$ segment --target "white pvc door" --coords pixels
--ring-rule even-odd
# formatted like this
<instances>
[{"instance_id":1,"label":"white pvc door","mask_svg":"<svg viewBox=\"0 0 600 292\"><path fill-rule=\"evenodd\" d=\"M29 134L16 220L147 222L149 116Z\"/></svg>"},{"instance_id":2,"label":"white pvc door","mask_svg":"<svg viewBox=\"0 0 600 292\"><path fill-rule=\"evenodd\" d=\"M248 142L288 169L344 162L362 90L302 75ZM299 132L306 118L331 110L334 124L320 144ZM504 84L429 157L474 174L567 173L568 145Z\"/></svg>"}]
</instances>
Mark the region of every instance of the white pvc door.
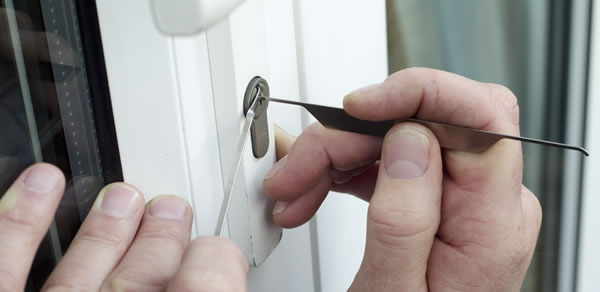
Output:
<instances>
[{"instance_id":1,"label":"white pvc door","mask_svg":"<svg viewBox=\"0 0 600 292\"><path fill-rule=\"evenodd\" d=\"M157 28L149 0L104 0L97 3L111 96L124 176L127 182L137 185L144 193L147 200L164 193L177 194L189 200L195 211L193 236L213 234L223 194L223 182L231 165L242 124L242 99L248 83L254 76L261 76L270 83L271 96L340 106L344 94L357 87L383 80L387 74L387 64L384 1L247 0L228 17L205 31L193 36L175 37L161 34ZM312 222L294 230L284 230L281 242L261 267L250 269L250 291L339 291L347 289L360 262L364 245L366 204L353 198L336 195L325 202L324 208ZM246 149L239 181L248 196L260 190L263 175L275 161L272 141L266 158L254 159L250 146ZM298 135L311 119L298 108L271 104L268 112L271 125L277 123L291 133Z\"/></svg>"},{"instance_id":2,"label":"white pvc door","mask_svg":"<svg viewBox=\"0 0 600 292\"><path fill-rule=\"evenodd\" d=\"M223 193L223 169L230 167L242 122L242 98L248 82L255 76L270 77L267 59L267 45L265 18L266 9L262 0L247 1L228 18L207 31L191 37L173 37L161 34L156 27L149 0L121 1L114 0L97 2L110 89L125 180L140 187L148 200L162 193L173 193L185 197L192 205L195 212L194 236L213 234ZM250 272L250 287L252 291L313 291L313 258L308 226L292 231L286 231L281 242L265 263ZM251 147L247 147L239 182L250 192L260 191L262 176L275 161L273 141L266 158L256 159L252 156ZM272 86L273 91L297 91L297 78L293 76L294 82ZM287 39L293 40L293 19L287 19ZM290 1L286 7L278 7L274 13L292 13ZM288 121L299 128L301 119ZM295 49L293 41L289 48Z\"/></svg>"}]
</instances>

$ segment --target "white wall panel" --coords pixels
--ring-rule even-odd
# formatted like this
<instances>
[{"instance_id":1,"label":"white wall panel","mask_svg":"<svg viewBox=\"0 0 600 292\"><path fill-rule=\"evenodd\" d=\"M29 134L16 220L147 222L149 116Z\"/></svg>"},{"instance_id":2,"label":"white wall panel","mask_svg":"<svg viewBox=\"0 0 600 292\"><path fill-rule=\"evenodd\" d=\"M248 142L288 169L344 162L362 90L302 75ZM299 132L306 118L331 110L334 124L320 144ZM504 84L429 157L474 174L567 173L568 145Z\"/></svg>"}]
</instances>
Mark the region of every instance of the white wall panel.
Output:
<instances>
[{"instance_id":1,"label":"white wall panel","mask_svg":"<svg viewBox=\"0 0 600 292\"><path fill-rule=\"evenodd\" d=\"M343 97L354 89L374 83L382 82L387 76L387 47L385 1L335 0L295 0L295 12L301 85L301 91L306 99L303 101L341 107ZM362 259L365 241L367 204L353 197L332 193L326 200L317 215L317 228L322 291L345 291L351 283Z\"/></svg>"}]
</instances>

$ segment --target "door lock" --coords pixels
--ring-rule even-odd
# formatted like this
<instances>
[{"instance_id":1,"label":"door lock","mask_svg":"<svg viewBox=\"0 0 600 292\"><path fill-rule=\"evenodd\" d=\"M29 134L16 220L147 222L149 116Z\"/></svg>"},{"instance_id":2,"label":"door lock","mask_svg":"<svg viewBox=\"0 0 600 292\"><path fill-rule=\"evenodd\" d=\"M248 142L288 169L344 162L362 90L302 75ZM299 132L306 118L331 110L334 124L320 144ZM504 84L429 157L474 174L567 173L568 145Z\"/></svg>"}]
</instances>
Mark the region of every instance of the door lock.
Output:
<instances>
[{"instance_id":1,"label":"door lock","mask_svg":"<svg viewBox=\"0 0 600 292\"><path fill-rule=\"evenodd\" d=\"M260 99L255 110L255 117L250 129L252 149L253 153L256 158L261 158L265 156L268 150L269 144L269 136L267 110L269 101L265 99ZM244 115L246 114L256 98L260 96L269 97L269 87L267 81L260 77L254 77L250 82L247 87L244 98Z\"/></svg>"}]
</instances>

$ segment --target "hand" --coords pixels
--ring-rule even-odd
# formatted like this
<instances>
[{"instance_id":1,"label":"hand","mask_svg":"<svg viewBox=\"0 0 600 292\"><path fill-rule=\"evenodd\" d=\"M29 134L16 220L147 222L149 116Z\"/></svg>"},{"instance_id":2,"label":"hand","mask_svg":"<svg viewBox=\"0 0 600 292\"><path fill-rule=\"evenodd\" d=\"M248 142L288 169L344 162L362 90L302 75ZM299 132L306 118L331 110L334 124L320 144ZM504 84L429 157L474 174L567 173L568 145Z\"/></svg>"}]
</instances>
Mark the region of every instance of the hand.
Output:
<instances>
[{"instance_id":1,"label":"hand","mask_svg":"<svg viewBox=\"0 0 600 292\"><path fill-rule=\"evenodd\" d=\"M43 291L60 291L67 290L90 291L104 290L163 291L247 291L247 281L248 265L242 253L231 241L216 237L205 237L189 242L192 223L192 210L184 200L174 196L161 196L151 201L145 206L143 197L137 189L123 182L106 186L100 193L95 203L68 250L45 284ZM65 187L64 177L56 167L48 164L38 164L26 169L0 200L0 291L22 291L35 253L50 224Z\"/></svg>"},{"instance_id":2,"label":"hand","mask_svg":"<svg viewBox=\"0 0 600 292\"><path fill-rule=\"evenodd\" d=\"M369 201L366 248L362 264L351 287L350 291L518 291L523 281L534 251L541 221L541 208L537 199L522 183L523 162L520 142L502 140L483 153L467 153L441 149L435 136L425 127L412 123L401 123L392 128L384 139L327 129L317 124L310 127L296 140L278 130L277 149L280 160L267 175L263 184L265 192L278 201L274 208L274 220L283 227L297 227L313 217L329 190L349 193ZM501 86L476 82L453 74L429 69L416 68L401 71L389 77L384 83L353 92L344 99L344 108L351 116L374 121L414 117L519 136L519 116L516 98L509 90Z\"/></svg>"}]
</instances>

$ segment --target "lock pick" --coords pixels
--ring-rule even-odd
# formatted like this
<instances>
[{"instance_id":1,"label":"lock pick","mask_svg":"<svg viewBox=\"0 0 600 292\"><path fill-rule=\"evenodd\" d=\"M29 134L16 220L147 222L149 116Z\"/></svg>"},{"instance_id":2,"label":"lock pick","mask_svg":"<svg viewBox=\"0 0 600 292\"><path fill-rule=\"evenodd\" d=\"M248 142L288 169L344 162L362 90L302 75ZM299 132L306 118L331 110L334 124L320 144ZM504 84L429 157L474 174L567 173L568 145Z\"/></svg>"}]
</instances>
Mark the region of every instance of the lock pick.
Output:
<instances>
[{"instance_id":1,"label":"lock pick","mask_svg":"<svg viewBox=\"0 0 600 292\"><path fill-rule=\"evenodd\" d=\"M239 140L235 160L228 179L215 234L221 236L223 232L225 219L241 163L242 158L251 125L256 115L257 106L264 100L274 102L299 106L304 108L310 113L325 127L361 134L382 137L396 124L402 122L412 122L420 124L430 129L435 135L441 147L447 149L468 152L480 153L485 151L502 139L508 139L577 151L589 157L587 150L581 147L549 141L518 136L508 135L487 131L414 118L407 118L398 120L376 121L370 121L358 119L346 113L343 109L313 104L268 97L257 95L246 114L244 126Z\"/></svg>"},{"instance_id":2,"label":"lock pick","mask_svg":"<svg viewBox=\"0 0 600 292\"><path fill-rule=\"evenodd\" d=\"M295 105L303 107L310 113L325 127L356 133L382 137L396 124L400 122L412 122L420 124L428 128L434 133L442 148L461 151L478 153L483 152L502 139L508 139L577 151L589 157L589 154L585 148L560 143L524 137L502 134L476 129L469 128L442 123L413 118L409 118L398 120L376 121L371 121L361 120L351 116L342 109L313 104L261 96L260 98L273 102Z\"/></svg>"}]
</instances>

